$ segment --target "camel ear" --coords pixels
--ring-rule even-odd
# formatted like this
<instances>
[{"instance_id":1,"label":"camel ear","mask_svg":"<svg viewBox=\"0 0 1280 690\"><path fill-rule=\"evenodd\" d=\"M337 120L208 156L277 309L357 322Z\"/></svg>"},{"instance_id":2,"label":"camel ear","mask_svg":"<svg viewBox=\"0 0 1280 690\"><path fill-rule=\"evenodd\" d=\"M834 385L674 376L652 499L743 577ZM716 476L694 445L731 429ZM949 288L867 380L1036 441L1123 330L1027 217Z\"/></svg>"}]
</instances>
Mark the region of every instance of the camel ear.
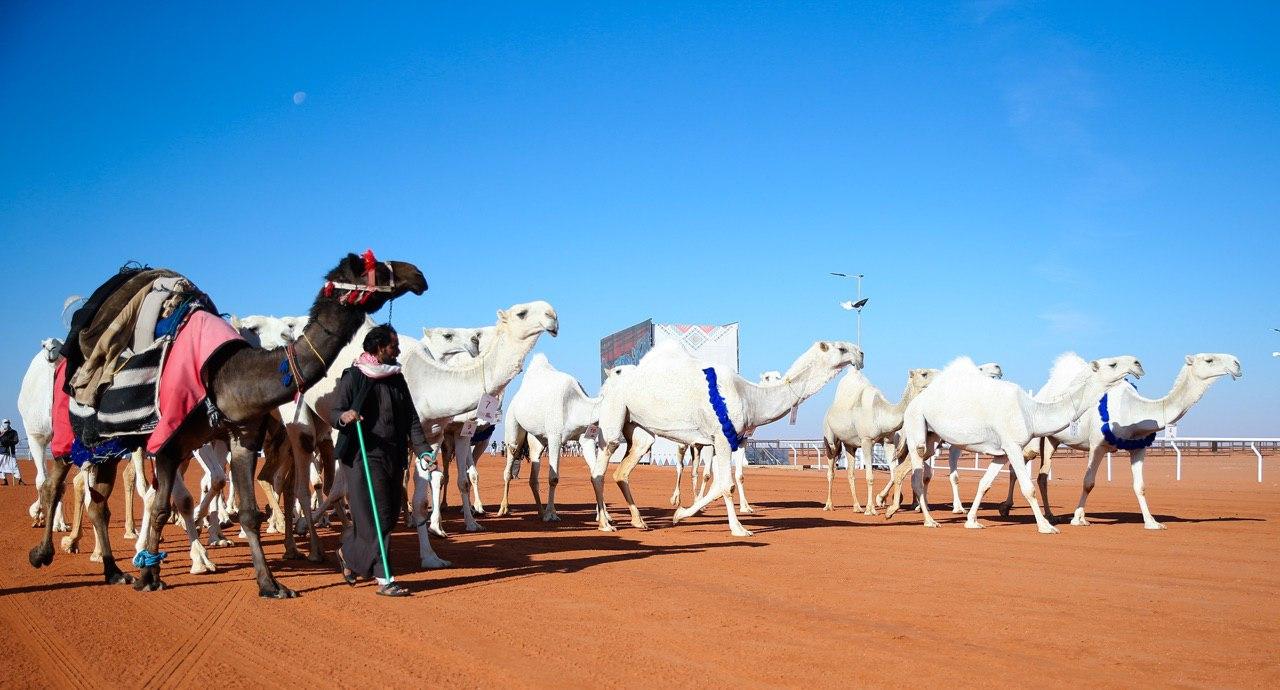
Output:
<instances>
[{"instance_id":1,"label":"camel ear","mask_svg":"<svg viewBox=\"0 0 1280 690\"><path fill-rule=\"evenodd\" d=\"M428 328L424 326L423 328L422 326L422 331L423 337L424 339L428 337Z\"/></svg>"},{"instance_id":2,"label":"camel ear","mask_svg":"<svg viewBox=\"0 0 1280 690\"><path fill-rule=\"evenodd\" d=\"M507 323L508 317L508 311L500 309L497 312L497 318L499 323L503 324Z\"/></svg>"},{"instance_id":3,"label":"camel ear","mask_svg":"<svg viewBox=\"0 0 1280 690\"><path fill-rule=\"evenodd\" d=\"M1185 360L1186 365L1190 365L1193 364L1194 358L1192 355L1186 355Z\"/></svg>"},{"instance_id":4,"label":"camel ear","mask_svg":"<svg viewBox=\"0 0 1280 690\"><path fill-rule=\"evenodd\" d=\"M830 347L827 342L820 342L819 346L821 351L825 352L829 351Z\"/></svg>"},{"instance_id":5,"label":"camel ear","mask_svg":"<svg viewBox=\"0 0 1280 690\"><path fill-rule=\"evenodd\" d=\"M237 316L231 315L229 323L233 329L238 330L241 328L241 323Z\"/></svg>"},{"instance_id":6,"label":"camel ear","mask_svg":"<svg viewBox=\"0 0 1280 690\"><path fill-rule=\"evenodd\" d=\"M1098 361L1097 360L1093 360L1092 362L1091 360L1091 365L1092 371L1096 372L1100 370L1100 365Z\"/></svg>"}]
</instances>

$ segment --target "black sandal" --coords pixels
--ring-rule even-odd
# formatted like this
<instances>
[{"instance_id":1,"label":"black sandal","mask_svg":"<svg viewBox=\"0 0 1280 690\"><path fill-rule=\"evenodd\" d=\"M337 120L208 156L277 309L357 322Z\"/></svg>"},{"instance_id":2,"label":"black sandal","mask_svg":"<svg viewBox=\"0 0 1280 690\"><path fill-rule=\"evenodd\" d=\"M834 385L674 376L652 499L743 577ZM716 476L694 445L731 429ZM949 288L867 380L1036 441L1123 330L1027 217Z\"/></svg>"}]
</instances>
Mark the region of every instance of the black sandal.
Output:
<instances>
[{"instance_id":1,"label":"black sandal","mask_svg":"<svg viewBox=\"0 0 1280 690\"><path fill-rule=\"evenodd\" d=\"M337 553L339 560L342 578L348 585L353 586L357 583L357 578L353 571L346 566L345 559L340 549L339 549Z\"/></svg>"},{"instance_id":2,"label":"black sandal","mask_svg":"<svg viewBox=\"0 0 1280 690\"><path fill-rule=\"evenodd\" d=\"M380 586L376 592L379 595L393 597L403 597L410 596L410 591L399 584L395 582L391 582L384 585Z\"/></svg>"}]
</instances>

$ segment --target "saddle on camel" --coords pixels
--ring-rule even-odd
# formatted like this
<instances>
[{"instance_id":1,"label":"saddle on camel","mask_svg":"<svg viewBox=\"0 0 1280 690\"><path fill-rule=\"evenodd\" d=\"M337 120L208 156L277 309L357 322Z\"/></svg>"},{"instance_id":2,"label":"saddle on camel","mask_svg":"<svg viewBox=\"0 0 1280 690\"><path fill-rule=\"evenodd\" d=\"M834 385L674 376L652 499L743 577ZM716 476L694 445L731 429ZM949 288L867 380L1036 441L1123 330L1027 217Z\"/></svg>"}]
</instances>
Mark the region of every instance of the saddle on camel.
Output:
<instances>
[{"instance_id":1,"label":"saddle on camel","mask_svg":"<svg viewBox=\"0 0 1280 690\"><path fill-rule=\"evenodd\" d=\"M217 437L230 442L233 483L240 498L239 520L250 544L260 596L289 599L297 594L276 581L265 563L259 535L260 514L256 502L253 479L268 413L323 377L331 361L350 340L368 315L404 293L423 294L428 282L414 265L397 261L380 262L367 250L363 256L348 254L325 277L310 311L310 320L299 342L270 350L252 347L218 314L211 299L180 274L166 269L126 267L99 287L74 316L54 383L54 462L51 479L41 489L41 505L48 512L61 500L64 480L71 464L94 463L88 510L100 548L107 583L133 583L136 590L161 590L160 565L167 555L158 548L171 512L170 496L178 467L194 450ZM136 580L116 567L107 534L108 502L119 460L141 446L155 456L155 490L144 547L133 561L141 571ZM52 521L48 521L42 540L29 554L29 563L38 568L53 561Z\"/></svg>"}]
</instances>

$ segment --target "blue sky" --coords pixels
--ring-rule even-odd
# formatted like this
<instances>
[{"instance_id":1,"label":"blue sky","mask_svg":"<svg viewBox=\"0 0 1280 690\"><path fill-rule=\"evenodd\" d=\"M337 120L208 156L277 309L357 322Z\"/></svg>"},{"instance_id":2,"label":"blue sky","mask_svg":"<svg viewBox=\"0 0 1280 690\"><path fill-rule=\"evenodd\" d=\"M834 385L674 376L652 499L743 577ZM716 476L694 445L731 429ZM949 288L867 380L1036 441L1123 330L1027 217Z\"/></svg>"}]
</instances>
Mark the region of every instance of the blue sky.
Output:
<instances>
[{"instance_id":1,"label":"blue sky","mask_svg":"<svg viewBox=\"0 0 1280 690\"><path fill-rule=\"evenodd\" d=\"M349 250L416 262L432 284L426 296L398 301L393 322L408 333L424 325L482 325L511 303L545 298L561 313L562 334L539 344L555 364L595 390L599 338L638 321L742 323L742 373L784 368L815 339L854 338L854 321L836 305L854 291L827 271L864 272L866 374L896 400L909 367L940 366L959 353L1002 363L1008 378L1035 389L1058 352L1071 348L1088 357L1135 353L1148 368L1143 393L1164 393L1187 352L1224 351L1240 356L1246 378L1217 384L1181 424L1182 435L1279 435L1280 317L1276 305L1280 215L1280 6L1122 3L794 4L590 3L381 8L376 14L334 4L130 8L15 2L0 10L0 222L9 289L0 311L0 414L14 419L21 376L43 337L66 334L57 314L67 294L88 293L127 259L179 269L237 315L305 313L325 271ZM773 425L761 437L816 437L833 385L802 407L797 426Z\"/></svg>"}]
</instances>

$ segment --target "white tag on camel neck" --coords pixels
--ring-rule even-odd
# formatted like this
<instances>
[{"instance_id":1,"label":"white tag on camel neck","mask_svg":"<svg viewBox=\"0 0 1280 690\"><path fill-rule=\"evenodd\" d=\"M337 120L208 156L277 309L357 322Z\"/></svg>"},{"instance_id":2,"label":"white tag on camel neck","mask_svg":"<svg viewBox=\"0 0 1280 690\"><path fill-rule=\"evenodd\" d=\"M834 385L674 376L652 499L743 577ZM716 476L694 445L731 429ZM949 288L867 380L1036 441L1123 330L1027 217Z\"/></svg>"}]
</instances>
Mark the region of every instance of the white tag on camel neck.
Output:
<instances>
[{"instance_id":1,"label":"white tag on camel neck","mask_svg":"<svg viewBox=\"0 0 1280 690\"><path fill-rule=\"evenodd\" d=\"M495 424L499 422L501 409L499 400L492 395L484 394L479 400L477 408L477 417L479 421L489 424Z\"/></svg>"},{"instance_id":2,"label":"white tag on camel neck","mask_svg":"<svg viewBox=\"0 0 1280 690\"><path fill-rule=\"evenodd\" d=\"M459 434L460 437L469 439L474 436L477 428L477 421L471 420L464 423Z\"/></svg>"},{"instance_id":3,"label":"white tag on camel neck","mask_svg":"<svg viewBox=\"0 0 1280 690\"><path fill-rule=\"evenodd\" d=\"M791 425L795 425L797 422L798 406L793 406L790 411L790 414L788 424Z\"/></svg>"}]
</instances>

